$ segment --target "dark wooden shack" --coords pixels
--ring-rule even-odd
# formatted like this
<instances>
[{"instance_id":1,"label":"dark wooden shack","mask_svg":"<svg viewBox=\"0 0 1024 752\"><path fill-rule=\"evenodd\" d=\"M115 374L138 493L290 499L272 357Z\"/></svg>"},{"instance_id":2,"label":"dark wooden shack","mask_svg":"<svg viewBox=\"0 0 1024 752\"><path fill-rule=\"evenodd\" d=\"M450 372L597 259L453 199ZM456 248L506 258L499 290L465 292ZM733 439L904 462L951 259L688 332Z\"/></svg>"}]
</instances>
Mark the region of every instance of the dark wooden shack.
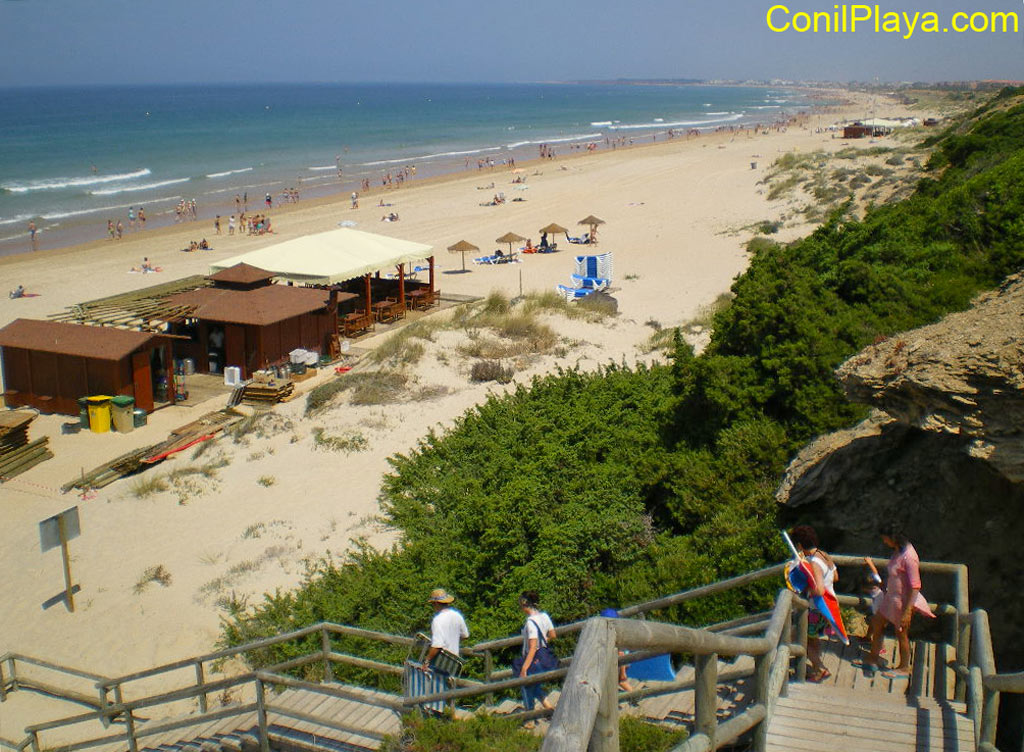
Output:
<instances>
[{"instance_id":1,"label":"dark wooden shack","mask_svg":"<svg viewBox=\"0 0 1024 752\"><path fill-rule=\"evenodd\" d=\"M0 342L5 402L8 407L30 406L43 412L74 415L78 413L78 398L91 395L124 395L134 397L138 407L150 412L162 401L174 402L173 369L167 367L171 362L171 340L162 334L41 320L17 319L0 330Z\"/></svg>"},{"instance_id":2,"label":"dark wooden shack","mask_svg":"<svg viewBox=\"0 0 1024 752\"><path fill-rule=\"evenodd\" d=\"M242 378L249 378L256 370L287 360L289 352L298 348L327 352L330 337L338 332L338 302L357 297L349 293L271 283L274 274L245 264L239 264L208 277L215 285L168 297L167 303L193 307L187 319L172 325L172 332L188 338L175 341L175 358L192 358L198 372L221 373L226 365L240 367Z\"/></svg>"}]
</instances>

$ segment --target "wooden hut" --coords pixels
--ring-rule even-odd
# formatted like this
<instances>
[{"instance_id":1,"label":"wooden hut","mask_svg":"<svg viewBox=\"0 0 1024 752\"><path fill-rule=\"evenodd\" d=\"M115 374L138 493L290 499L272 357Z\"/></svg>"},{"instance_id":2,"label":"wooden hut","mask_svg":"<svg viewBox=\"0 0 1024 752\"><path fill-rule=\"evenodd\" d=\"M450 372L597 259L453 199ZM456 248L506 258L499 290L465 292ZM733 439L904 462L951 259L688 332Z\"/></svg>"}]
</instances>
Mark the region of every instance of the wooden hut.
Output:
<instances>
[{"instance_id":1,"label":"wooden hut","mask_svg":"<svg viewBox=\"0 0 1024 752\"><path fill-rule=\"evenodd\" d=\"M298 348L326 352L332 335L338 332L338 302L357 296L332 290L271 284L275 274L243 263L230 267L210 276L213 286L176 294L166 300L170 305L190 307L191 311L185 319L172 325L171 332L188 338L175 341L175 358L192 358L198 372L221 373L226 365L240 367L242 378L250 378L254 371L287 359L289 353Z\"/></svg>"},{"instance_id":2,"label":"wooden hut","mask_svg":"<svg viewBox=\"0 0 1024 752\"><path fill-rule=\"evenodd\" d=\"M41 320L17 319L0 330L0 342L5 402L8 407L31 406L43 412L75 415L79 412L78 398L91 395L123 395L135 397L136 406L150 412L161 402L173 402L175 398L170 339L158 333Z\"/></svg>"}]
</instances>

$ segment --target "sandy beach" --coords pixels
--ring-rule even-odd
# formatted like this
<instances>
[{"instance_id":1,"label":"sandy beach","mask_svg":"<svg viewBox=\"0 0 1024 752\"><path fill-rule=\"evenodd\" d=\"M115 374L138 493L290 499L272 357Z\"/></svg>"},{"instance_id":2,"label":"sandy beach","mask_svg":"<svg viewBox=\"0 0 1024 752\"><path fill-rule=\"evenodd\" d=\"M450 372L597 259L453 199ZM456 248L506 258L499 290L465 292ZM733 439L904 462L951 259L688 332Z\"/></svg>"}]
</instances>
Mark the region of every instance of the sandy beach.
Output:
<instances>
[{"instance_id":1,"label":"sandy beach","mask_svg":"<svg viewBox=\"0 0 1024 752\"><path fill-rule=\"evenodd\" d=\"M201 461L227 460L215 477L140 499L131 494L132 479L118 481L85 499L56 490L81 472L136 447L161 440L169 430L223 405L223 397L196 407L170 407L151 415L148 427L129 434L60 434L64 416L42 416L31 425L31 439L48 433L55 458L0 486L4 524L0 529L0 601L4 613L0 652L16 651L112 677L207 651L217 642L223 603L257 602L265 591L297 585L309 558L343 555L351 538L364 535L373 545L388 546L394 538L374 521L380 481L390 455L411 450L430 427L446 425L501 386L469 382L467 361L454 355L458 334L446 333L435 340L411 375L417 385L434 389L432 399L373 406L341 405L319 417L303 418L304 398L277 407L268 435L236 443L224 437L204 453ZM467 296L542 291L568 281L576 252L614 252L617 317L596 324L549 314L545 319L564 342L564 353L537 357L515 374L517 383L560 366L592 369L610 361L632 363L662 358L643 347L655 328L681 325L723 293L746 266L744 246L757 222L776 220L789 209L788 199L769 203L759 182L776 157L790 151L836 150L868 143L837 140L817 129L864 112L861 104L842 112L811 114L802 123L762 134L725 132L520 165L527 182L517 185L504 167L408 184L403 189L362 196L358 210L339 198L306 201L273 212L274 236L230 236L216 236L206 220L63 249L0 258L4 291L20 284L37 297L0 300L0 327L17 318L45 318L71 304L208 272L212 262L294 237L333 229L345 219L360 229L429 244L435 248L441 292ZM524 257L521 264L461 268L462 258L444 249L462 238L482 248L480 256L499 247L493 240L508 230L539 241L538 228L554 221L582 234L576 222L591 213L605 220L596 249L559 243L560 253ZM38 521L78 504L83 534L71 544L74 578L81 585L76 612L41 605L63 588L59 551L39 552ZM61 710L21 701L0 705L0 737L19 740L24 724ZM316 427L334 435L358 433L368 442L363 452L323 452L310 437ZM168 583L136 587L145 570L160 565L171 575ZM807 233L807 225L787 223L774 238L787 241ZM205 236L214 249L190 254L177 250ZM187 451L150 473L162 473L192 461ZM129 273L145 257L164 271L154 274ZM371 349L389 334L382 333L354 342L360 352ZM502 206L479 206L500 191L510 200ZM380 222L385 212L397 212L400 222Z\"/></svg>"}]
</instances>

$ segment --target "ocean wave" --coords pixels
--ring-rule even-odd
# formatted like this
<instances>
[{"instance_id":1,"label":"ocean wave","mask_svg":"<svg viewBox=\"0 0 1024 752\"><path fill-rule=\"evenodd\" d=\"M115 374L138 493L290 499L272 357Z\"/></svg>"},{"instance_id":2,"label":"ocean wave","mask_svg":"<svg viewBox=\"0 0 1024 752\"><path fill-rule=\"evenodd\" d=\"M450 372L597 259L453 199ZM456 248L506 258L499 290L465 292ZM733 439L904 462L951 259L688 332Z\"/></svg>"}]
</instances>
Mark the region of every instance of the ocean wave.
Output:
<instances>
[{"instance_id":1,"label":"ocean wave","mask_svg":"<svg viewBox=\"0 0 1024 752\"><path fill-rule=\"evenodd\" d=\"M90 195L98 196L107 195L113 195L125 192L129 192L144 191L166 186L189 182L191 178L180 178L132 186L128 186L99 190L89 191Z\"/></svg>"},{"instance_id":2,"label":"ocean wave","mask_svg":"<svg viewBox=\"0 0 1024 752\"><path fill-rule=\"evenodd\" d=\"M600 133L593 133L589 134L580 134L563 137L557 137L547 138L517 142L507 145L507 148L512 149L532 145L559 143L563 143L576 141L601 139L604 136Z\"/></svg>"},{"instance_id":3,"label":"ocean wave","mask_svg":"<svg viewBox=\"0 0 1024 752\"><path fill-rule=\"evenodd\" d=\"M311 166L306 169L313 171L319 171L334 170L338 169L336 165L326 165L322 166Z\"/></svg>"},{"instance_id":4,"label":"ocean wave","mask_svg":"<svg viewBox=\"0 0 1024 752\"><path fill-rule=\"evenodd\" d=\"M244 168L231 170L205 175L208 178L217 178L224 177L229 175L243 173L252 171L254 169L251 167Z\"/></svg>"},{"instance_id":5,"label":"ocean wave","mask_svg":"<svg viewBox=\"0 0 1024 752\"><path fill-rule=\"evenodd\" d=\"M6 219L0 219L0 225L15 224L21 222L26 222L32 219L36 215L28 214L24 214L20 215L17 215L12 218Z\"/></svg>"},{"instance_id":6,"label":"ocean wave","mask_svg":"<svg viewBox=\"0 0 1024 752\"><path fill-rule=\"evenodd\" d=\"M138 203L133 204L126 204L77 210L72 210L61 212L50 212L40 214L41 218L45 220L54 220L96 213L115 211L135 207ZM168 196L165 197L147 200L147 204L154 204L169 201L179 200L181 196Z\"/></svg>"},{"instance_id":7,"label":"ocean wave","mask_svg":"<svg viewBox=\"0 0 1024 752\"><path fill-rule=\"evenodd\" d=\"M722 117L709 120L694 121L658 122L642 123L613 126L608 130L637 130L642 129L665 128L700 126L718 123L732 122L743 117L742 113L737 113L726 117Z\"/></svg>"},{"instance_id":8,"label":"ocean wave","mask_svg":"<svg viewBox=\"0 0 1024 752\"><path fill-rule=\"evenodd\" d=\"M151 171L146 167L132 172L108 175L98 175L78 177L62 177L36 180L25 183L6 183L0 184L0 189L12 193L25 193L34 191L55 190L135 179L149 175Z\"/></svg>"},{"instance_id":9,"label":"ocean wave","mask_svg":"<svg viewBox=\"0 0 1024 752\"><path fill-rule=\"evenodd\" d=\"M751 109L755 109L759 110L766 109L782 109L781 105L759 105L755 106L752 106Z\"/></svg>"},{"instance_id":10,"label":"ocean wave","mask_svg":"<svg viewBox=\"0 0 1024 752\"><path fill-rule=\"evenodd\" d=\"M466 156L500 150L502 147L485 147L478 149L462 151L454 151L430 154L414 157L405 157L396 159L384 160L362 163L358 166L372 167L393 164L405 164L448 157Z\"/></svg>"},{"instance_id":11,"label":"ocean wave","mask_svg":"<svg viewBox=\"0 0 1024 752\"><path fill-rule=\"evenodd\" d=\"M612 121L596 121L589 123L593 127L605 127L613 125L617 121Z\"/></svg>"}]
</instances>

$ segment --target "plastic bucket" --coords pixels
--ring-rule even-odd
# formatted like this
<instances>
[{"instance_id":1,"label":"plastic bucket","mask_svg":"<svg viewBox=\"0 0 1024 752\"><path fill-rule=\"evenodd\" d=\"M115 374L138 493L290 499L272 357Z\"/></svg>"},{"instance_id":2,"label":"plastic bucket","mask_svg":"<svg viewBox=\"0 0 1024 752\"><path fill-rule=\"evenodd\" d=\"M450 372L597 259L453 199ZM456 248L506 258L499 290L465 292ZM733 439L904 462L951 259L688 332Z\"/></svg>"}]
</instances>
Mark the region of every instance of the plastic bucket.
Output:
<instances>
[{"instance_id":1,"label":"plastic bucket","mask_svg":"<svg viewBox=\"0 0 1024 752\"><path fill-rule=\"evenodd\" d=\"M81 428L90 428L88 406L88 398L82 397L77 400L79 407L79 423Z\"/></svg>"},{"instance_id":2,"label":"plastic bucket","mask_svg":"<svg viewBox=\"0 0 1024 752\"><path fill-rule=\"evenodd\" d=\"M111 399L112 406L111 410L113 424L116 431L123 433L131 432L134 428L133 410L135 401L133 397L129 396L116 396Z\"/></svg>"},{"instance_id":3,"label":"plastic bucket","mask_svg":"<svg viewBox=\"0 0 1024 752\"><path fill-rule=\"evenodd\" d=\"M88 409L89 427L92 432L99 433L109 432L111 421L111 396L98 395L87 397Z\"/></svg>"},{"instance_id":4,"label":"plastic bucket","mask_svg":"<svg viewBox=\"0 0 1024 752\"><path fill-rule=\"evenodd\" d=\"M134 408L132 412L134 427L139 428L147 425L148 420L148 416L145 410L141 408Z\"/></svg>"}]
</instances>

